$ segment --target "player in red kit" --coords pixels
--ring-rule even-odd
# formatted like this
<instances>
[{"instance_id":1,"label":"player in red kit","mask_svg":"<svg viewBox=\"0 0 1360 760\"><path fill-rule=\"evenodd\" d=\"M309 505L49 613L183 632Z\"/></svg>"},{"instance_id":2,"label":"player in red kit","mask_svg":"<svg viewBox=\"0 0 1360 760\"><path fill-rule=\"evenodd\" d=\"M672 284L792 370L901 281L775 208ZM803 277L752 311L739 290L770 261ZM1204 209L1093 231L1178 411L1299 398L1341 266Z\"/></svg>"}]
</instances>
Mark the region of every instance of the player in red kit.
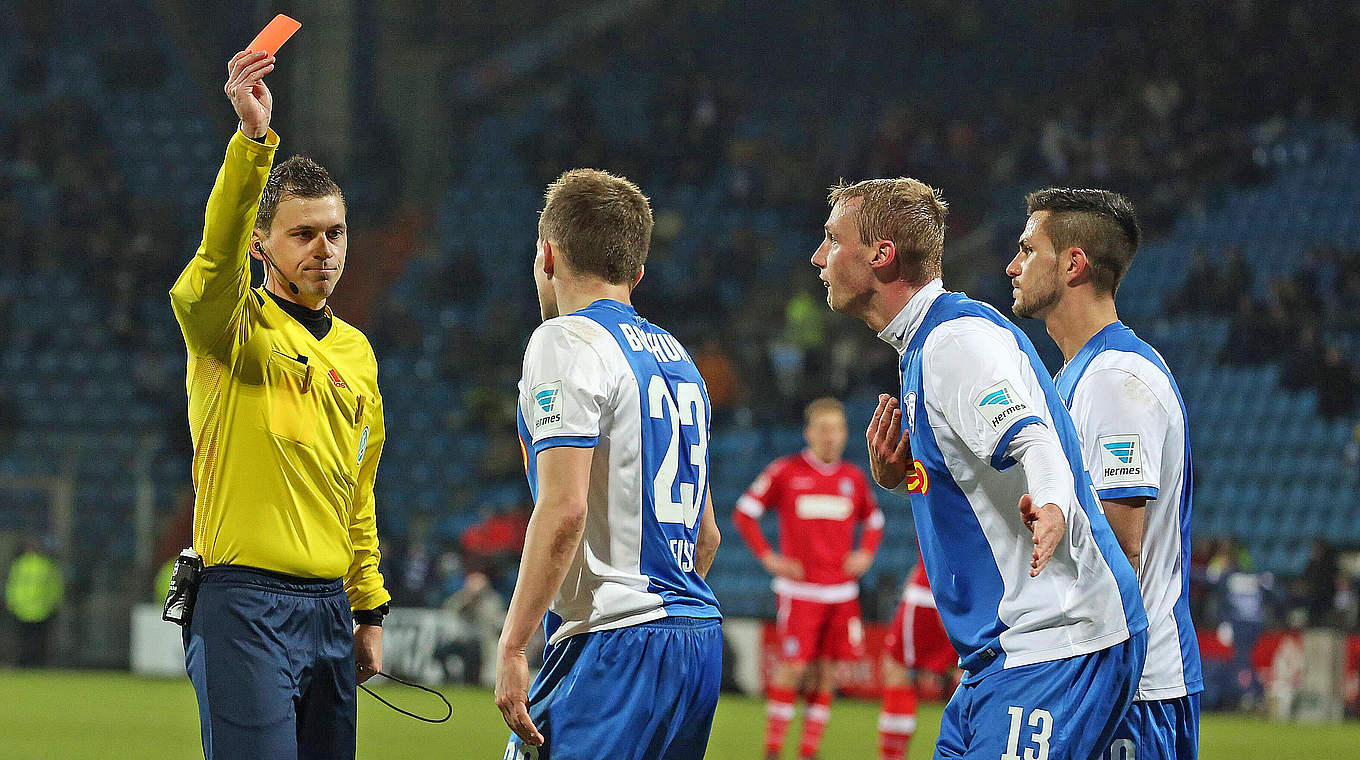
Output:
<instances>
[{"instance_id":1,"label":"player in red kit","mask_svg":"<svg viewBox=\"0 0 1360 760\"><path fill-rule=\"evenodd\" d=\"M847 425L842 404L831 398L819 398L806 407L804 435L809 448L771 463L738 501L733 522L753 552L772 575L778 606L777 631L782 657L771 676L768 693L765 747L767 758L779 756L788 725L794 714L797 691L811 663L817 663L815 693L807 700L799 758L815 756L830 715L829 709L835 685L832 664L861 658L863 633L858 600L858 578L869 568L882 537L884 520L862 470L840 459L847 441ZM768 545L757 521L768 509L778 513L780 550L776 552ZM859 547L855 549L855 531L862 525Z\"/></svg>"},{"instance_id":2,"label":"player in red kit","mask_svg":"<svg viewBox=\"0 0 1360 760\"><path fill-rule=\"evenodd\" d=\"M882 710L879 718L880 760L903 760L916 727L917 693L922 682L933 679L936 693L943 693L957 664L957 654L944 630L918 549L918 561L906 583L885 643L886 652L882 664L884 693Z\"/></svg>"}]
</instances>

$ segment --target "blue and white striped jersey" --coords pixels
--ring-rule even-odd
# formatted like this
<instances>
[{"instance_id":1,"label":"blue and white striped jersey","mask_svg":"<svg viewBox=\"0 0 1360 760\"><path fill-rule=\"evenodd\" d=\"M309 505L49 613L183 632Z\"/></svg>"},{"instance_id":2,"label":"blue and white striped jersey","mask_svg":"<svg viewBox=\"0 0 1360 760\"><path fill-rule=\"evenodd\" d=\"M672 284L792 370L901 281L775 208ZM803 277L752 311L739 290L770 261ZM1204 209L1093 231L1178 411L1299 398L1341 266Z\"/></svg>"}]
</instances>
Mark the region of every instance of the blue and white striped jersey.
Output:
<instances>
[{"instance_id":1,"label":"blue and white striped jersey","mask_svg":"<svg viewBox=\"0 0 1360 760\"><path fill-rule=\"evenodd\" d=\"M1192 499L1191 455L1186 412L1177 386L1161 355L1118 320L1096 333L1058 374L1055 382L1076 426L1098 495L1103 499L1146 497L1139 580L1149 624L1148 653L1136 698L1140 700L1172 699L1204 690L1197 638L1190 616L1188 596Z\"/></svg>"},{"instance_id":2,"label":"blue and white striped jersey","mask_svg":"<svg viewBox=\"0 0 1360 760\"><path fill-rule=\"evenodd\" d=\"M1071 657L1110 648L1147 628L1136 579L1103 514L1082 461L1080 442L1055 387L1027 337L992 307L946 291L937 279L921 290L879 336L899 350L904 420L910 429L915 470L907 482L920 545L938 611L970 681L999 670ZM1067 460L1073 484L1069 499L1059 505L1067 519L1067 534L1038 578L1029 576L1033 542L1017 506L1029 483L1009 449L1018 432L1032 424L1051 429Z\"/></svg>"},{"instance_id":3,"label":"blue and white striped jersey","mask_svg":"<svg viewBox=\"0 0 1360 760\"><path fill-rule=\"evenodd\" d=\"M716 618L721 616L714 594L695 570L695 544L708 490L710 409L706 388L688 353L672 335L639 317L633 307L603 298L576 312L549 320L536 329L527 346L519 389L518 424L530 488L537 500L536 454L560 446L594 447L586 526L581 544L544 622L550 646L574 634L632 626L668 616Z\"/></svg>"}]
</instances>

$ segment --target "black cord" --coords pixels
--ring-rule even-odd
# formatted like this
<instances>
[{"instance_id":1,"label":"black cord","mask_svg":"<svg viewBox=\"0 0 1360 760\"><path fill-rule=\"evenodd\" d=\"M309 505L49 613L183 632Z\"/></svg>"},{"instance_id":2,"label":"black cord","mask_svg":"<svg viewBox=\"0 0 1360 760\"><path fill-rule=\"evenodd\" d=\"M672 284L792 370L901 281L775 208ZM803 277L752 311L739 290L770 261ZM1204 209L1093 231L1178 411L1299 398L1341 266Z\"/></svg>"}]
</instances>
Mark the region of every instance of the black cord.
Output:
<instances>
[{"instance_id":1,"label":"black cord","mask_svg":"<svg viewBox=\"0 0 1360 760\"><path fill-rule=\"evenodd\" d=\"M378 671L376 675L381 676L397 683L422 690L433 694L443 701L447 710L446 715L439 719L430 718L413 713L398 707L389 702L362 683L357 685L363 690L383 704L397 712L415 719L430 723L442 723L448 721L452 714L452 708L450 703L442 693L418 683L402 679L384 672Z\"/></svg>"}]
</instances>

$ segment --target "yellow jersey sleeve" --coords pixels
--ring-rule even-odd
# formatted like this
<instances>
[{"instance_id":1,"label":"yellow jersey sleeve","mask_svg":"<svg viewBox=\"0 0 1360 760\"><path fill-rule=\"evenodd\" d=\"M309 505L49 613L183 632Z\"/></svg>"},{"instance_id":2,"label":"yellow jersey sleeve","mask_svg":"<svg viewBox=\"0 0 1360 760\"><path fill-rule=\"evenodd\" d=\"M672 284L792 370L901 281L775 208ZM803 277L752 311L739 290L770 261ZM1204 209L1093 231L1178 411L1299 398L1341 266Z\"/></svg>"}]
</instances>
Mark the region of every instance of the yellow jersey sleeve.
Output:
<instances>
[{"instance_id":1,"label":"yellow jersey sleeve","mask_svg":"<svg viewBox=\"0 0 1360 760\"><path fill-rule=\"evenodd\" d=\"M250 291L250 274L248 246L262 194L280 138L272 129L268 131L263 142L252 141L237 129L229 143L225 159L206 205L203 239L195 255L170 291L172 306L190 353L199 356L217 355L229 362L228 355L243 338L224 344L224 338L243 327L246 304Z\"/></svg>"},{"instance_id":2,"label":"yellow jersey sleeve","mask_svg":"<svg viewBox=\"0 0 1360 760\"><path fill-rule=\"evenodd\" d=\"M390 601L390 594L384 589L384 580L379 571L380 555L376 524L374 489L377 469L385 439L385 423L382 399L380 395L374 397L370 423L360 441L360 465L349 525L350 541L353 553L353 558L344 583L352 609L359 610L373 609Z\"/></svg>"}]
</instances>

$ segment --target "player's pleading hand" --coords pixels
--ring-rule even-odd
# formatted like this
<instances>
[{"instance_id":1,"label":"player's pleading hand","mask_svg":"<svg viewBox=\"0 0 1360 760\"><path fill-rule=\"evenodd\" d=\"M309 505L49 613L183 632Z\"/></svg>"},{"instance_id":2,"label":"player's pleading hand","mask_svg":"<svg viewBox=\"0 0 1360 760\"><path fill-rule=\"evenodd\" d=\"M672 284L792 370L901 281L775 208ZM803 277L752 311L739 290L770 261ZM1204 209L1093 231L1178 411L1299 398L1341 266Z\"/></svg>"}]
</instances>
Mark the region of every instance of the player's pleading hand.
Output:
<instances>
[{"instance_id":1,"label":"player's pleading hand","mask_svg":"<svg viewBox=\"0 0 1360 760\"><path fill-rule=\"evenodd\" d=\"M1019 501L1019 510L1026 525L1032 532L1035 547L1032 558L1030 576L1035 578L1052 557L1066 530L1066 520L1060 508L1055 504L1047 504L1036 507L1031 494L1024 494Z\"/></svg>"},{"instance_id":2,"label":"player's pleading hand","mask_svg":"<svg viewBox=\"0 0 1360 760\"><path fill-rule=\"evenodd\" d=\"M909 430L904 430L901 423L902 412L897 398L886 394L880 394L878 405L866 432L871 473L874 479L880 486L890 490L901 484L913 466Z\"/></svg>"},{"instance_id":3,"label":"player's pleading hand","mask_svg":"<svg viewBox=\"0 0 1360 760\"><path fill-rule=\"evenodd\" d=\"M262 78L273 70L275 59L264 52L240 51L228 63L229 78L223 88L239 117L241 132L253 139L260 139L266 136L272 112L272 96Z\"/></svg>"},{"instance_id":4,"label":"player's pleading hand","mask_svg":"<svg viewBox=\"0 0 1360 760\"><path fill-rule=\"evenodd\" d=\"M496 672L495 701L508 727L527 744L533 746L542 746L545 740L529 716L527 708L527 692L530 680L527 658L523 647L509 648L502 645Z\"/></svg>"}]
</instances>

